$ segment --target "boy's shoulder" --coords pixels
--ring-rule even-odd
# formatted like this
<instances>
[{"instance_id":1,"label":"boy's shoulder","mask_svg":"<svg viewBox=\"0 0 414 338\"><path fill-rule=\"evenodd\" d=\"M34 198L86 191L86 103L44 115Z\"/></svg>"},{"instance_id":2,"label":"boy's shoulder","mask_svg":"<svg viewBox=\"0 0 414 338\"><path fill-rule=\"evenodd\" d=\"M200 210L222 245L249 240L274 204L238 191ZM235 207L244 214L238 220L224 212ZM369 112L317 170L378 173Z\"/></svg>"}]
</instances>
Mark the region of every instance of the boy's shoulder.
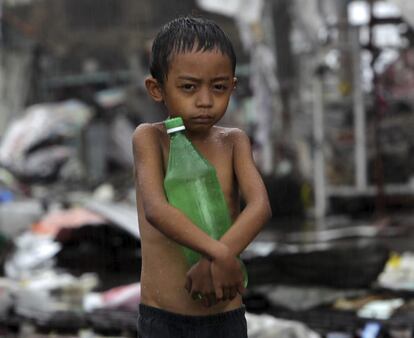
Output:
<instances>
[{"instance_id":1,"label":"boy's shoulder","mask_svg":"<svg viewBox=\"0 0 414 338\"><path fill-rule=\"evenodd\" d=\"M134 132L134 135L138 134L156 132L162 132L164 129L164 123L162 122L156 122L154 123L140 123L136 128Z\"/></svg>"},{"instance_id":2,"label":"boy's shoulder","mask_svg":"<svg viewBox=\"0 0 414 338\"><path fill-rule=\"evenodd\" d=\"M144 138L159 138L166 134L163 122L158 122L154 123L142 123L137 126L133 133L133 141L136 142Z\"/></svg>"},{"instance_id":3,"label":"boy's shoulder","mask_svg":"<svg viewBox=\"0 0 414 338\"><path fill-rule=\"evenodd\" d=\"M221 136L222 138L232 142L236 142L241 139L244 138L248 138L248 135L242 130L238 128L232 127L227 127L215 126L216 132L216 134Z\"/></svg>"}]
</instances>

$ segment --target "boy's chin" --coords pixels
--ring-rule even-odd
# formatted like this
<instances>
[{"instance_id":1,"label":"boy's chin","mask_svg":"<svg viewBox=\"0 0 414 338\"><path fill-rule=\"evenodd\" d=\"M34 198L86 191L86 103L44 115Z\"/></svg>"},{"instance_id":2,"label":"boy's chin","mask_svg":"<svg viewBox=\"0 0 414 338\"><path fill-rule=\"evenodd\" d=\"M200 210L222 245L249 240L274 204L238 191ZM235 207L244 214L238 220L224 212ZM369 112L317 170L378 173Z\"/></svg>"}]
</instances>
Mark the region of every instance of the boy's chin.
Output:
<instances>
[{"instance_id":1,"label":"boy's chin","mask_svg":"<svg viewBox=\"0 0 414 338\"><path fill-rule=\"evenodd\" d=\"M186 128L187 130L188 131L194 133L204 133L210 130L213 126L213 124L192 124Z\"/></svg>"}]
</instances>

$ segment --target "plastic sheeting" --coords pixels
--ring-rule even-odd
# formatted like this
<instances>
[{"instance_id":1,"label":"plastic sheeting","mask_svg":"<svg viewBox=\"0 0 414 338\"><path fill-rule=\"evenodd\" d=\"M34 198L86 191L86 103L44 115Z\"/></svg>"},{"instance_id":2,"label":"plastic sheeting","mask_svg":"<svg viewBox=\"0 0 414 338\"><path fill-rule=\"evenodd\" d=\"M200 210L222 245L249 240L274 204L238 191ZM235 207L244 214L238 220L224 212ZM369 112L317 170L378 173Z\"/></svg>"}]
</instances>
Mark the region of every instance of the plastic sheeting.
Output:
<instances>
[{"instance_id":1,"label":"plastic sheeting","mask_svg":"<svg viewBox=\"0 0 414 338\"><path fill-rule=\"evenodd\" d=\"M138 225L138 217L135 205L129 205L121 203L112 203L101 201L94 200L90 200L84 203L86 208L98 214L116 224L121 228L131 235L135 238L139 239L140 237Z\"/></svg>"},{"instance_id":2,"label":"plastic sheeting","mask_svg":"<svg viewBox=\"0 0 414 338\"><path fill-rule=\"evenodd\" d=\"M27 200L16 201L12 201L5 203L0 203L0 233L9 238L14 238L21 234L30 228L31 224L32 224L40 218L44 212L42 207L41 202L35 199L25 199Z\"/></svg>"},{"instance_id":3,"label":"plastic sheeting","mask_svg":"<svg viewBox=\"0 0 414 338\"><path fill-rule=\"evenodd\" d=\"M197 0L197 4L204 10L221 14L236 18L241 21L249 23L253 23L257 22L261 19L262 11L264 3L263 0L257 0L253 1L247 0L228 0L224 2L220 0Z\"/></svg>"},{"instance_id":4,"label":"plastic sheeting","mask_svg":"<svg viewBox=\"0 0 414 338\"><path fill-rule=\"evenodd\" d=\"M23 117L13 122L5 134L0 145L0 164L9 169L14 175L25 177L37 177L44 178L51 175L73 154L74 148L70 143L79 133L81 129L88 122L92 115L92 111L89 107L77 100L69 100L61 103L52 103L38 104L27 108Z\"/></svg>"},{"instance_id":5,"label":"plastic sheeting","mask_svg":"<svg viewBox=\"0 0 414 338\"><path fill-rule=\"evenodd\" d=\"M316 0L295 0L293 6L295 22L294 21L295 30L293 36L293 46L297 53L298 52L303 49L307 49L317 47L319 44L319 40L324 31L326 30L324 20L326 17L321 13L319 5L320 1ZM326 1L321 3L325 4Z\"/></svg>"},{"instance_id":6,"label":"plastic sheeting","mask_svg":"<svg viewBox=\"0 0 414 338\"><path fill-rule=\"evenodd\" d=\"M106 219L88 210L79 207L73 209L53 211L45 216L38 222L33 225L32 229L34 233L42 234L46 234L55 237L63 230L69 230L74 228L78 228L86 224L91 225L95 224L97 225L101 225L107 222Z\"/></svg>"},{"instance_id":7,"label":"plastic sheeting","mask_svg":"<svg viewBox=\"0 0 414 338\"><path fill-rule=\"evenodd\" d=\"M402 16L407 23L413 28L414 28L414 2L405 0L389 0L389 2L393 3L400 9L401 13Z\"/></svg>"},{"instance_id":8,"label":"plastic sheeting","mask_svg":"<svg viewBox=\"0 0 414 338\"><path fill-rule=\"evenodd\" d=\"M383 271L378 278L378 283L381 287L393 290L406 291L414 292L414 253L410 252L405 252L400 255L396 253L393 253L387 263Z\"/></svg>"},{"instance_id":9,"label":"plastic sheeting","mask_svg":"<svg viewBox=\"0 0 414 338\"><path fill-rule=\"evenodd\" d=\"M54 257L61 249L61 244L55 241L53 237L46 235L40 235L29 232L25 232L15 240L16 249L6 262L4 268L6 276L16 280L20 280L33 277L32 276L41 274L52 269L56 263Z\"/></svg>"}]
</instances>

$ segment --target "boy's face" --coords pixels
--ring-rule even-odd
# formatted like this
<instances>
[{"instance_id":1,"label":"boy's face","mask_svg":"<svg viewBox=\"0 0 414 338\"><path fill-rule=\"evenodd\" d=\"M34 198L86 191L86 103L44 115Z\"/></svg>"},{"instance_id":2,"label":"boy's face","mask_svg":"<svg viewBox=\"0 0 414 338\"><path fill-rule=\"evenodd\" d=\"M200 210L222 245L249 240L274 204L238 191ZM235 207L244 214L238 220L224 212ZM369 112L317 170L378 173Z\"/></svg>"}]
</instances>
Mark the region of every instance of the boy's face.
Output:
<instances>
[{"instance_id":1,"label":"boy's face","mask_svg":"<svg viewBox=\"0 0 414 338\"><path fill-rule=\"evenodd\" d=\"M183 53L175 54L170 62L169 71L163 85L159 87L161 97L158 101L163 101L168 110L170 117L182 117L186 126L187 130L194 132L201 132L206 131L222 118L227 108L230 97L236 83L236 79L233 74L231 62L229 57L219 51L214 50L210 51L204 51Z\"/></svg>"}]
</instances>

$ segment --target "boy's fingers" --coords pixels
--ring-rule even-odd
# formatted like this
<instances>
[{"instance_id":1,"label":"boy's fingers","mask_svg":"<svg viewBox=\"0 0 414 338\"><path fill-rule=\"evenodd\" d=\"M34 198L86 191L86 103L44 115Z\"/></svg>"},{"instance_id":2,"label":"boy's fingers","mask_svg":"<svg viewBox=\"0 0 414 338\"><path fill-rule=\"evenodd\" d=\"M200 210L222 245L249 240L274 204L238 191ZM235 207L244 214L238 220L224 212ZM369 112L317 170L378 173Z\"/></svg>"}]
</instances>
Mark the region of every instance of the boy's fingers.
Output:
<instances>
[{"instance_id":1,"label":"boy's fingers","mask_svg":"<svg viewBox=\"0 0 414 338\"><path fill-rule=\"evenodd\" d=\"M203 303L206 307L210 307L212 306L216 303L215 294L213 293L208 293L210 294L205 294L203 298Z\"/></svg>"},{"instance_id":2,"label":"boy's fingers","mask_svg":"<svg viewBox=\"0 0 414 338\"><path fill-rule=\"evenodd\" d=\"M188 290L186 291L190 293L191 292L192 282L191 278L187 277L186 280L185 289Z\"/></svg>"},{"instance_id":3,"label":"boy's fingers","mask_svg":"<svg viewBox=\"0 0 414 338\"><path fill-rule=\"evenodd\" d=\"M242 295L243 295L246 289L245 288L243 285L239 285L237 289L238 292Z\"/></svg>"},{"instance_id":4,"label":"boy's fingers","mask_svg":"<svg viewBox=\"0 0 414 338\"><path fill-rule=\"evenodd\" d=\"M203 298L201 293L197 292L193 292L192 294L191 292L191 298L192 296L193 300L202 300Z\"/></svg>"},{"instance_id":5,"label":"boy's fingers","mask_svg":"<svg viewBox=\"0 0 414 338\"><path fill-rule=\"evenodd\" d=\"M221 287L217 286L214 287L215 291L216 297L218 300L222 300L223 298L223 289Z\"/></svg>"},{"instance_id":6,"label":"boy's fingers","mask_svg":"<svg viewBox=\"0 0 414 338\"><path fill-rule=\"evenodd\" d=\"M208 298L209 297L204 296L206 297L203 297L202 302L205 307L210 307L210 302Z\"/></svg>"},{"instance_id":7,"label":"boy's fingers","mask_svg":"<svg viewBox=\"0 0 414 338\"><path fill-rule=\"evenodd\" d=\"M231 288L230 290L230 294L229 299L232 300L236 297L237 293L237 289L235 288Z\"/></svg>"},{"instance_id":8,"label":"boy's fingers","mask_svg":"<svg viewBox=\"0 0 414 338\"><path fill-rule=\"evenodd\" d=\"M217 298L216 297L215 293L212 293L211 297L212 295L212 305L216 305L218 302Z\"/></svg>"},{"instance_id":9,"label":"boy's fingers","mask_svg":"<svg viewBox=\"0 0 414 338\"><path fill-rule=\"evenodd\" d=\"M221 300L227 300L232 298L230 298L231 294L231 288L223 288L223 299Z\"/></svg>"}]
</instances>

